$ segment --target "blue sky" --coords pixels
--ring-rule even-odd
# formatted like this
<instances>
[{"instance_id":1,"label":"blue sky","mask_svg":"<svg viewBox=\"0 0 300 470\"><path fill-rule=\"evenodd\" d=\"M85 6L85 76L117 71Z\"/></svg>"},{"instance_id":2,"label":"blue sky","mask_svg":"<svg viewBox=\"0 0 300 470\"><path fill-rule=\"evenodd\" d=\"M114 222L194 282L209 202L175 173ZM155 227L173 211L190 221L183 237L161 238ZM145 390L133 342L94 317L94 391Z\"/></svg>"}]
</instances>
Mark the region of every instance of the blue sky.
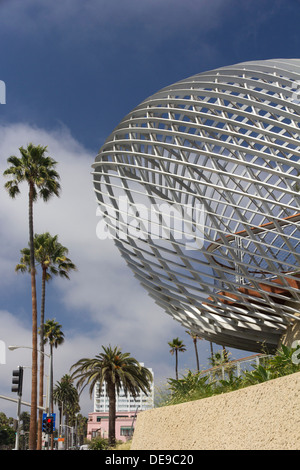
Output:
<instances>
[{"instance_id":1,"label":"blue sky","mask_svg":"<svg viewBox=\"0 0 300 470\"><path fill-rule=\"evenodd\" d=\"M59 380L79 358L93 356L99 352L102 344L116 344L153 369L158 382L164 382L166 377L174 376L174 359L169 353L168 341L177 336L184 340L189 350L180 356L181 371L195 367L193 345L184 329L156 306L134 279L112 242L98 240L96 236L97 215L90 172L95 156L108 135L124 116L143 100L165 86L197 73L226 65L252 60L299 57L300 0L109 0L62 0L54 4L49 0L0 0L0 79L6 83L6 105L0 105L0 169L2 175L8 155L18 154L18 148L31 142L48 146L49 152L59 163L63 191L60 199L51 201L46 205L38 203L35 208L35 229L38 234L46 230L59 235L60 241L70 249L70 256L79 269L70 281L53 281L47 292L47 318L54 318L62 324L66 338L65 345L55 351L55 380ZM0 339L7 344L30 345L31 303L29 279L24 275L16 275L13 269L19 258L19 250L28 244L26 187L17 200L11 201L0 184L0 299ZM6 364L0 364L0 394L10 395L11 370L18 365L30 365L30 350L7 351ZM199 341L200 363L206 367L209 354L209 343ZM0 409L14 416L16 406L2 400ZM81 406L83 412L92 411L92 403L87 397ZM233 357L242 357L246 352L232 351ZM29 370L24 392L29 393Z\"/></svg>"}]
</instances>

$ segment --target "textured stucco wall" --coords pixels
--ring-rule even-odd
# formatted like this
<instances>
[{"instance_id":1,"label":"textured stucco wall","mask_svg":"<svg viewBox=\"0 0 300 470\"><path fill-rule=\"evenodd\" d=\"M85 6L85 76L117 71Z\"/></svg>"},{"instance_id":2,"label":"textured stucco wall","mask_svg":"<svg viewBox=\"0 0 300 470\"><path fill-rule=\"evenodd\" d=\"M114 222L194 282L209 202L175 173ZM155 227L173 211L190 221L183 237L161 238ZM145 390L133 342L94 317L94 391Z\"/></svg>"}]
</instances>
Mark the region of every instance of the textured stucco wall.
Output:
<instances>
[{"instance_id":1,"label":"textured stucco wall","mask_svg":"<svg viewBox=\"0 0 300 470\"><path fill-rule=\"evenodd\" d=\"M300 450L300 373L297 373L236 391L188 403L141 412L138 416L131 449L136 450L223 450L228 449L241 450L270 450L281 449Z\"/></svg>"}]
</instances>

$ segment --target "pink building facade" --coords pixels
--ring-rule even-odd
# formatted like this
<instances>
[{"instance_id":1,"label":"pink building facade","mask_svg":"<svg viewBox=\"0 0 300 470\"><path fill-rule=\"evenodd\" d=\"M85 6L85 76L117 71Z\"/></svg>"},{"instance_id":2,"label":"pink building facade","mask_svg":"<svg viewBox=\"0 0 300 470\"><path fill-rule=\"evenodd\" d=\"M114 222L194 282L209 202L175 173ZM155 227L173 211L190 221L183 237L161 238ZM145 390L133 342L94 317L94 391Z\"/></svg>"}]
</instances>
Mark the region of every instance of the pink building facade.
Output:
<instances>
[{"instance_id":1,"label":"pink building facade","mask_svg":"<svg viewBox=\"0 0 300 470\"><path fill-rule=\"evenodd\" d=\"M136 412L116 412L116 424L115 426L116 440L124 442L131 438L135 424L136 420ZM87 435L87 439L91 440L93 438L97 436L108 438L108 412L93 412L88 414Z\"/></svg>"},{"instance_id":2,"label":"pink building facade","mask_svg":"<svg viewBox=\"0 0 300 470\"><path fill-rule=\"evenodd\" d=\"M152 409L154 404L154 378L152 368L149 368L153 378L153 380L150 386L150 391L146 394L141 390L137 395L133 396L129 393L126 393L122 386L116 395L116 417L115 430L116 440L125 442L132 437L137 413L145 410ZM109 399L106 388L106 383L101 384L97 382L94 388L94 407L93 412L89 413L88 417L87 432L87 438L90 440L97 436L108 438ZM139 363L143 366L145 364Z\"/></svg>"}]
</instances>

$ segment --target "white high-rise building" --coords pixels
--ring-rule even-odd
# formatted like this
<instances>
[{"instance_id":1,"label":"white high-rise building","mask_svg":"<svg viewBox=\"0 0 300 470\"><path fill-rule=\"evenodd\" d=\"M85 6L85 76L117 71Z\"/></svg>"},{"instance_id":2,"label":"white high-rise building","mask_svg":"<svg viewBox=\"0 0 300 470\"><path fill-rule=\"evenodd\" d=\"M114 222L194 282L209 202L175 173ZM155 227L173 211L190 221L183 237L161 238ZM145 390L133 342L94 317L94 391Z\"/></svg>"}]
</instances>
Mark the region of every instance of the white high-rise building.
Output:
<instances>
[{"instance_id":1,"label":"white high-rise building","mask_svg":"<svg viewBox=\"0 0 300 470\"><path fill-rule=\"evenodd\" d=\"M135 398L130 394L125 395L123 388L121 388L120 393L116 395L116 412L129 412L142 411L147 410L153 408L154 404L154 379L151 385L151 390L147 395L141 391ZM99 413L105 413L109 411L109 401L106 389L106 385L104 382L100 390L100 385L101 384L97 383L94 389L94 412ZM151 368L147 368L150 370L153 378L153 372ZM142 362L141 364L143 367L144 365Z\"/></svg>"}]
</instances>

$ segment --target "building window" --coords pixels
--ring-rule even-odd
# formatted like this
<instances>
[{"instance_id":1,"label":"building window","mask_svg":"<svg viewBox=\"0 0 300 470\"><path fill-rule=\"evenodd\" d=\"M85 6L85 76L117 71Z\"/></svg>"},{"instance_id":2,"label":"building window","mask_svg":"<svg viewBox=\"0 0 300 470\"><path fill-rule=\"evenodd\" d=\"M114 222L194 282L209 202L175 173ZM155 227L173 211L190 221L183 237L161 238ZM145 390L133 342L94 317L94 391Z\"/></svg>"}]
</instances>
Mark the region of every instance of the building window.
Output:
<instances>
[{"instance_id":1,"label":"building window","mask_svg":"<svg viewBox=\"0 0 300 470\"><path fill-rule=\"evenodd\" d=\"M121 427L120 431L120 435L123 436L132 436L133 432L133 428L131 427Z\"/></svg>"}]
</instances>

